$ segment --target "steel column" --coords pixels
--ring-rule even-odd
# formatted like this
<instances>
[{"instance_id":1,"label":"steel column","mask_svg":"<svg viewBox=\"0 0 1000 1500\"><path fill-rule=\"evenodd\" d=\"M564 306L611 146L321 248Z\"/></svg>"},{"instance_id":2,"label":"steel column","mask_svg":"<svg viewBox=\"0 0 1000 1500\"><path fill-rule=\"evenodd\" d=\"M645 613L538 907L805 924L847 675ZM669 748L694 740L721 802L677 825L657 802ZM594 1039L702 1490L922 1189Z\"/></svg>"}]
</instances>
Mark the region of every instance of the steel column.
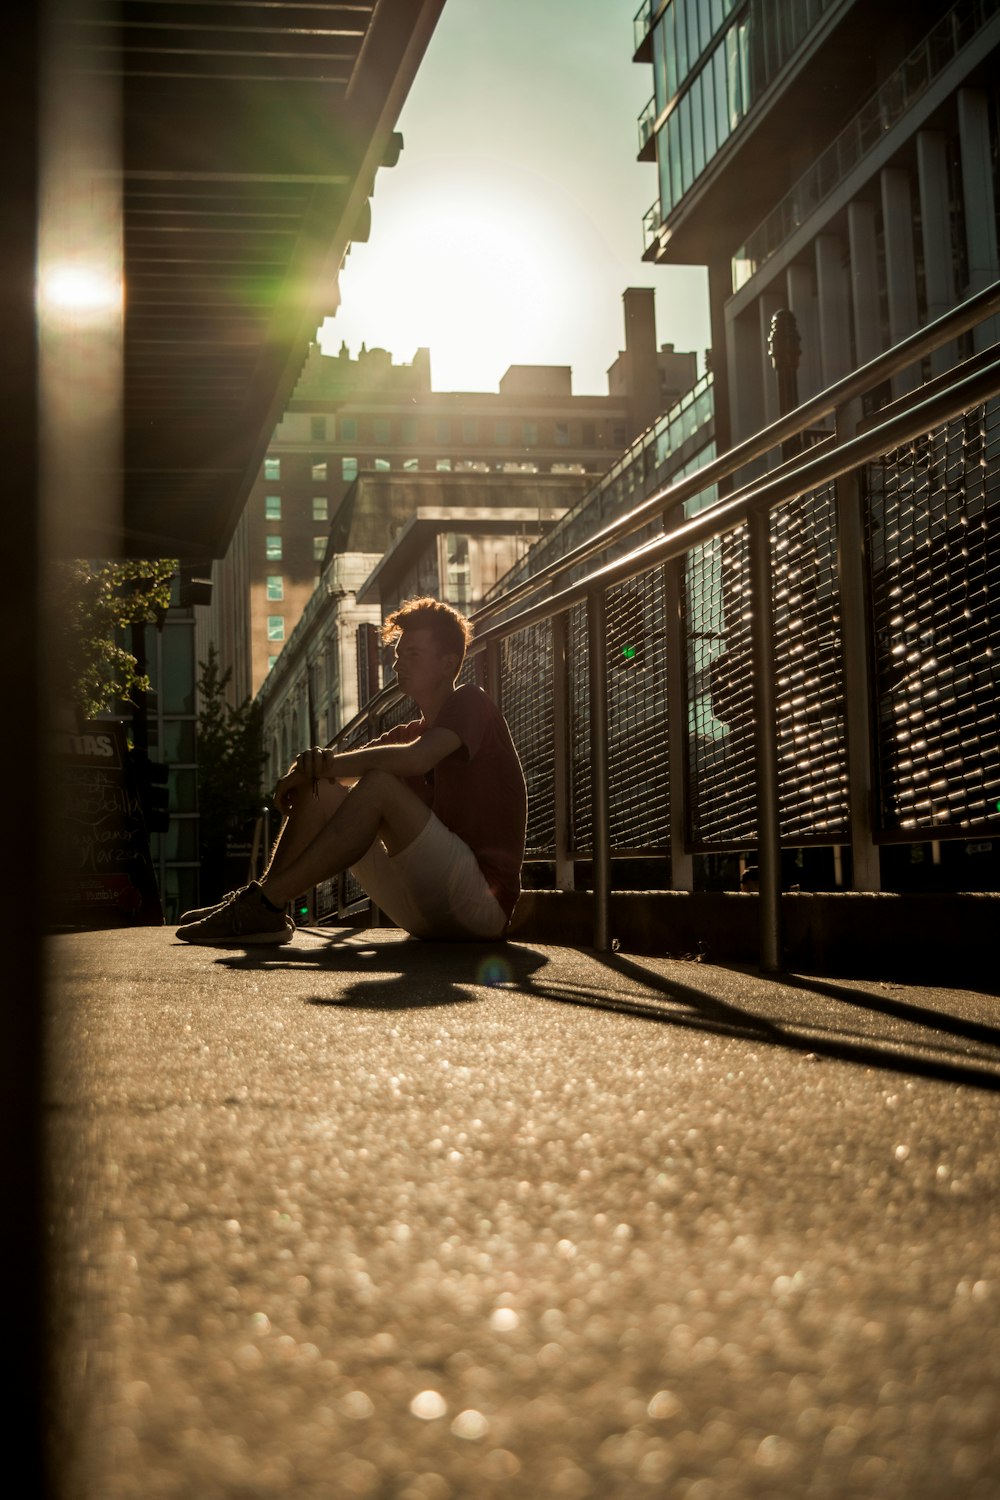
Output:
<instances>
[{"instance_id":1,"label":"steel column","mask_svg":"<svg viewBox=\"0 0 1000 1500\"><path fill-rule=\"evenodd\" d=\"M594 948L607 953L611 948L610 911L610 819L608 735L609 727L607 677L607 618L606 597L602 588L587 595L588 665L590 700L590 749L591 753L594 922Z\"/></svg>"},{"instance_id":2,"label":"steel column","mask_svg":"<svg viewBox=\"0 0 1000 1500\"><path fill-rule=\"evenodd\" d=\"M749 565L751 612L757 796L758 854L760 874L760 966L766 972L778 972L782 966L781 899L781 865L773 611L771 579L770 518L768 510L751 510L748 515Z\"/></svg>"}]
</instances>

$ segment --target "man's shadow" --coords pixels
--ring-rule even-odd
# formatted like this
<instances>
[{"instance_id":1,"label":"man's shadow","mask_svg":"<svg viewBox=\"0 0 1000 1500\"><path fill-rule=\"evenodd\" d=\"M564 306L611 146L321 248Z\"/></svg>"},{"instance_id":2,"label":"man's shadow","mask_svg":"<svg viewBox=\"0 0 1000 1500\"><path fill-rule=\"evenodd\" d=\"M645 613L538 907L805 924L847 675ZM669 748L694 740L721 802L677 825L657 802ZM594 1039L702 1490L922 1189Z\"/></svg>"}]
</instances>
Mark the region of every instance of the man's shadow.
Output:
<instances>
[{"instance_id":1,"label":"man's shadow","mask_svg":"<svg viewBox=\"0 0 1000 1500\"><path fill-rule=\"evenodd\" d=\"M309 995L306 1004L356 1010L387 1011L479 1002L482 989L531 989L531 978L550 962L546 955L521 944L501 942L420 941L389 930L309 929L309 936L324 938L324 942L262 951L230 952L216 960L220 965L237 970L311 969L322 973L353 976L347 983L339 982L334 992Z\"/></svg>"}]
</instances>

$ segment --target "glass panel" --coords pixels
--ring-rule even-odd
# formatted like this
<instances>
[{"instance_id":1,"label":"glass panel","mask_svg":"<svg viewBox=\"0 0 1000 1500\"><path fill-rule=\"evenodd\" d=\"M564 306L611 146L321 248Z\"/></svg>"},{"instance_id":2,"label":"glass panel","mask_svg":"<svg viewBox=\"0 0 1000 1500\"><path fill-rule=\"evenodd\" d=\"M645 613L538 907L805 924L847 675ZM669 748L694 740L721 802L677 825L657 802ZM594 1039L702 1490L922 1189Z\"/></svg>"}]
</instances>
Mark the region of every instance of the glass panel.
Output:
<instances>
[{"instance_id":1,"label":"glass panel","mask_svg":"<svg viewBox=\"0 0 1000 1500\"><path fill-rule=\"evenodd\" d=\"M280 535L267 535L265 545L265 555L267 560L281 560L282 556L282 539Z\"/></svg>"},{"instance_id":2,"label":"glass panel","mask_svg":"<svg viewBox=\"0 0 1000 1500\"><path fill-rule=\"evenodd\" d=\"M680 132L681 185L683 192L687 192L693 181L693 164L690 110L690 97L687 93L680 100L676 111Z\"/></svg>"},{"instance_id":3,"label":"glass panel","mask_svg":"<svg viewBox=\"0 0 1000 1500\"><path fill-rule=\"evenodd\" d=\"M328 478L327 461L313 461L311 468L311 476L314 481L322 481Z\"/></svg>"},{"instance_id":4,"label":"glass panel","mask_svg":"<svg viewBox=\"0 0 1000 1500\"><path fill-rule=\"evenodd\" d=\"M358 470L358 458L345 456L341 459L342 475L343 481L351 481L357 478Z\"/></svg>"},{"instance_id":5,"label":"glass panel","mask_svg":"<svg viewBox=\"0 0 1000 1500\"><path fill-rule=\"evenodd\" d=\"M265 478L270 479L279 479L281 474L281 462L279 458L265 458L264 465L264 470Z\"/></svg>"},{"instance_id":6,"label":"glass panel","mask_svg":"<svg viewBox=\"0 0 1000 1500\"><path fill-rule=\"evenodd\" d=\"M169 797L169 810L173 813L196 813L198 809L198 774L193 767L189 769L175 769L171 767L166 778L166 787Z\"/></svg>"},{"instance_id":7,"label":"glass panel","mask_svg":"<svg viewBox=\"0 0 1000 1500\"><path fill-rule=\"evenodd\" d=\"M161 679L159 685L159 707L164 714L192 714L194 710L194 693L195 673L193 631L189 628L181 626L166 626L160 635Z\"/></svg>"},{"instance_id":8,"label":"glass panel","mask_svg":"<svg viewBox=\"0 0 1000 1500\"><path fill-rule=\"evenodd\" d=\"M727 103L726 64L726 50L724 42L715 49L712 60L712 66L714 77L715 108L716 114L716 136L718 147L724 143L729 133L729 119Z\"/></svg>"},{"instance_id":9,"label":"glass panel","mask_svg":"<svg viewBox=\"0 0 1000 1500\"><path fill-rule=\"evenodd\" d=\"M165 720L162 729L162 743L161 758L172 763L194 762L196 758L195 745L195 723L193 719Z\"/></svg>"},{"instance_id":10,"label":"glass panel","mask_svg":"<svg viewBox=\"0 0 1000 1500\"><path fill-rule=\"evenodd\" d=\"M265 519L281 519L281 496L277 495L265 495Z\"/></svg>"},{"instance_id":11,"label":"glass panel","mask_svg":"<svg viewBox=\"0 0 1000 1500\"><path fill-rule=\"evenodd\" d=\"M328 520L328 498L324 495L321 496L313 496L312 501L312 517L314 521Z\"/></svg>"},{"instance_id":12,"label":"glass panel","mask_svg":"<svg viewBox=\"0 0 1000 1500\"><path fill-rule=\"evenodd\" d=\"M661 113L670 97L667 90L667 61L665 53L665 27L661 22L654 31L653 39L654 101L657 116Z\"/></svg>"},{"instance_id":13,"label":"glass panel","mask_svg":"<svg viewBox=\"0 0 1000 1500\"><path fill-rule=\"evenodd\" d=\"M677 59L677 73L678 87L682 86L689 71L687 40L686 13L686 0L674 0L675 22L674 40Z\"/></svg>"},{"instance_id":14,"label":"glass panel","mask_svg":"<svg viewBox=\"0 0 1000 1500\"><path fill-rule=\"evenodd\" d=\"M717 119L714 88L715 82L714 69L711 60L700 76L704 121L706 163L710 163L718 148L717 130Z\"/></svg>"},{"instance_id":15,"label":"glass panel","mask_svg":"<svg viewBox=\"0 0 1000 1500\"><path fill-rule=\"evenodd\" d=\"M284 638L284 616L268 616L267 625L267 630L268 640L273 641L282 641Z\"/></svg>"},{"instance_id":16,"label":"glass panel","mask_svg":"<svg viewBox=\"0 0 1000 1500\"><path fill-rule=\"evenodd\" d=\"M282 575L268 575L266 582L266 596L268 600L274 600L279 601L283 599L283 579Z\"/></svg>"},{"instance_id":17,"label":"glass panel","mask_svg":"<svg viewBox=\"0 0 1000 1500\"><path fill-rule=\"evenodd\" d=\"M703 111L703 97L702 74L695 79L690 92L693 168L695 180L703 173L706 162Z\"/></svg>"},{"instance_id":18,"label":"glass panel","mask_svg":"<svg viewBox=\"0 0 1000 1500\"><path fill-rule=\"evenodd\" d=\"M166 861L189 860L197 860L199 855L198 822L196 818L171 816L167 829L161 837L161 847ZM175 810L171 804L171 813Z\"/></svg>"},{"instance_id":19,"label":"glass panel","mask_svg":"<svg viewBox=\"0 0 1000 1500\"><path fill-rule=\"evenodd\" d=\"M675 34L675 5L671 4L666 10L661 25L663 33L666 64L666 99L668 103L677 94L678 78Z\"/></svg>"}]
</instances>

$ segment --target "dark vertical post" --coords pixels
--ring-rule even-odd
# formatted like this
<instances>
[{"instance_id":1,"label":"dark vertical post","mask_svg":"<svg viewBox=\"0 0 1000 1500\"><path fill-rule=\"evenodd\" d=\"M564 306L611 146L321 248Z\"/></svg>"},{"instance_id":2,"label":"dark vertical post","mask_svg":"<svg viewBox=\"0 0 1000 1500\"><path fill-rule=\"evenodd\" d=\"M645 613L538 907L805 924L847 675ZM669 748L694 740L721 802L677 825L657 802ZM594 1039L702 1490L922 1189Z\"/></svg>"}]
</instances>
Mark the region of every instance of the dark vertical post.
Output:
<instances>
[{"instance_id":1,"label":"dark vertical post","mask_svg":"<svg viewBox=\"0 0 1000 1500\"><path fill-rule=\"evenodd\" d=\"M780 309L772 317L768 339L768 352L777 377L779 416L784 416L795 409L798 404L797 385L797 373L801 351L801 342L794 313L787 309ZM782 446L782 459L786 460L793 457L801 450L802 442L798 434L785 440Z\"/></svg>"},{"instance_id":2,"label":"dark vertical post","mask_svg":"<svg viewBox=\"0 0 1000 1500\"><path fill-rule=\"evenodd\" d=\"M594 946L599 951L606 952L611 950L610 911L610 815L608 737L609 729L607 667L607 622L606 597L602 588L588 594L587 602L592 798L594 921Z\"/></svg>"}]
</instances>

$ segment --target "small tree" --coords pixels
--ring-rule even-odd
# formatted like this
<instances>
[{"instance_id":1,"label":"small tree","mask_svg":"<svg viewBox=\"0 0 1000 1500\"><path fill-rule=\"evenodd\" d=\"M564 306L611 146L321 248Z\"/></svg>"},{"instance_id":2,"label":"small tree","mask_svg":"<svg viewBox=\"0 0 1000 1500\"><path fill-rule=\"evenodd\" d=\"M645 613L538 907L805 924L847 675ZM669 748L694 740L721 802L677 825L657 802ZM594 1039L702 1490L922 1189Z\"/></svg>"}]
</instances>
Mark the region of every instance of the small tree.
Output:
<instances>
[{"instance_id":1,"label":"small tree","mask_svg":"<svg viewBox=\"0 0 1000 1500\"><path fill-rule=\"evenodd\" d=\"M232 673L231 668L220 674L217 649L210 644L207 661L199 663L198 762L199 809L203 899L222 894L227 883L226 854L229 836L240 833L259 809L261 797L261 777L266 757L262 744L262 716L259 706L248 699L234 708L225 695Z\"/></svg>"},{"instance_id":2,"label":"small tree","mask_svg":"<svg viewBox=\"0 0 1000 1500\"><path fill-rule=\"evenodd\" d=\"M171 581L177 562L161 559L149 561L95 562L76 560L54 562L51 583L56 628L54 665L61 690L83 718L92 718L113 707L116 701L132 702L134 693L150 690L148 677L138 673L136 657L121 643L121 630L132 624L156 622L169 605Z\"/></svg>"}]
</instances>

